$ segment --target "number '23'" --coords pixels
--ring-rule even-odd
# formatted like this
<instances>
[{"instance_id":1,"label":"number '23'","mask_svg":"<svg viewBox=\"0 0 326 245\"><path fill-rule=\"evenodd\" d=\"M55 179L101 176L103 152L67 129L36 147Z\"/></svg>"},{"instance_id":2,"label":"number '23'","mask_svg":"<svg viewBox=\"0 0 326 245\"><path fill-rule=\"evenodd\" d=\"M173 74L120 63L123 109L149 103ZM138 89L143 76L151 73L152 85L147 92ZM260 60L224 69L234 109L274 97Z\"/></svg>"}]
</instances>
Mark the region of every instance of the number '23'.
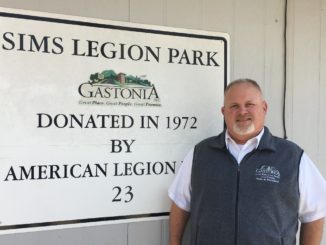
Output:
<instances>
[{"instance_id":1,"label":"number '23'","mask_svg":"<svg viewBox=\"0 0 326 245\"><path fill-rule=\"evenodd\" d=\"M118 202L125 201L123 202L128 203L133 200L134 196L133 192L131 191L133 190L131 186L127 186L123 188L120 187L120 186L116 186L111 190L114 190L116 193L115 197L113 198L112 202Z\"/></svg>"}]
</instances>

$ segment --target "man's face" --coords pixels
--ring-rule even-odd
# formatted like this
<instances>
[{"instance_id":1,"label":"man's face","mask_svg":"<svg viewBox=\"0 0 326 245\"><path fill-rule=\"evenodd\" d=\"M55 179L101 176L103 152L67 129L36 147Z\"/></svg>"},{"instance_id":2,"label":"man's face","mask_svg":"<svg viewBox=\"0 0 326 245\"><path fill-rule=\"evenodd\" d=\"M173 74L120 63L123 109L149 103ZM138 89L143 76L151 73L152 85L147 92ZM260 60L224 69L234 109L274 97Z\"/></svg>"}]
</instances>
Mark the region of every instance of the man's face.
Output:
<instances>
[{"instance_id":1,"label":"man's face","mask_svg":"<svg viewBox=\"0 0 326 245\"><path fill-rule=\"evenodd\" d=\"M248 83L243 83L234 85L229 89L225 95L224 101L224 105L222 108L222 110L229 134L236 142L240 144L244 144L248 140L253 137L259 134L262 129L264 125L265 117L267 110L267 103L263 100L262 95L258 89L252 85Z\"/></svg>"}]
</instances>

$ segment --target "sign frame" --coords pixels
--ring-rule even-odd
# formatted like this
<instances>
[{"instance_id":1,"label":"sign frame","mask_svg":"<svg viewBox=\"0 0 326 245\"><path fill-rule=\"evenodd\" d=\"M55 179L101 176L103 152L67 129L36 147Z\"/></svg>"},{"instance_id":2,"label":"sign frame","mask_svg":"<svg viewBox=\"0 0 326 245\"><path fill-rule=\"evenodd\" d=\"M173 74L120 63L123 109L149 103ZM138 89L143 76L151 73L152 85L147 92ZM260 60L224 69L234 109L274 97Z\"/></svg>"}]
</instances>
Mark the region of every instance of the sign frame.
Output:
<instances>
[{"instance_id":1,"label":"sign frame","mask_svg":"<svg viewBox=\"0 0 326 245\"><path fill-rule=\"evenodd\" d=\"M78 17L52 14L30 11L25 11L10 9L0 8L0 19L5 18L19 20L29 20L37 22L53 23L71 26L92 28L96 28L104 30L117 30L125 32L153 34L165 37L182 37L187 38L190 40L202 40L221 41L224 45L224 52L223 56L224 71L223 69L224 79L223 83L224 89L227 85L229 80L229 52L229 38L227 34L219 35L220 33L196 30L169 27L145 25L144 24L128 23L82 17ZM111 224L149 220L166 219L170 212L155 212L153 213L144 213L128 215L122 215L106 217L97 217L78 219L73 219L50 221L45 222L25 223L10 225L2 225L0 216L0 233L8 233L26 231L30 231L46 229L53 229L65 227L70 227L94 225Z\"/></svg>"}]
</instances>

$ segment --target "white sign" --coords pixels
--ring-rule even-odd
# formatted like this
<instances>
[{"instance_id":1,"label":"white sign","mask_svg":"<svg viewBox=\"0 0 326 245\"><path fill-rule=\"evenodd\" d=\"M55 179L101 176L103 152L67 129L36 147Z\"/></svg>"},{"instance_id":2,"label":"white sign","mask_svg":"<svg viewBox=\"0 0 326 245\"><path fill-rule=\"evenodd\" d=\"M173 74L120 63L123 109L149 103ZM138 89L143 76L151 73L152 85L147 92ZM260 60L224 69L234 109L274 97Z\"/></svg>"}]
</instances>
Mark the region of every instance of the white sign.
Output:
<instances>
[{"instance_id":1,"label":"white sign","mask_svg":"<svg viewBox=\"0 0 326 245\"><path fill-rule=\"evenodd\" d=\"M196 143L206 137L217 134L223 127L223 120L219 112L223 99L223 91L229 76L229 39L227 34L135 24L7 9L0 9L0 108L1 112L0 129L1 140L0 147L0 232L5 233L73 226L106 224L136 221L167 216L170 206L167 190L185 155Z\"/></svg>"}]
</instances>

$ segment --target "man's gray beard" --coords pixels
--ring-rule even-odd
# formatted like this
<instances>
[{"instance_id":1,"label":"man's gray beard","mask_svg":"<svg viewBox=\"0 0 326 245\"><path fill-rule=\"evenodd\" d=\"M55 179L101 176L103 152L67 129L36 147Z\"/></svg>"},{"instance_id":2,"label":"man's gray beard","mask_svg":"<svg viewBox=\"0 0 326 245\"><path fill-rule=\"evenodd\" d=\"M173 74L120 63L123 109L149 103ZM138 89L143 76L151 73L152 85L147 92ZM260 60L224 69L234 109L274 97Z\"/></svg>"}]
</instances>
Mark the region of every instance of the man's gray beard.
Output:
<instances>
[{"instance_id":1,"label":"man's gray beard","mask_svg":"<svg viewBox=\"0 0 326 245\"><path fill-rule=\"evenodd\" d=\"M244 136L250 134L251 134L255 131L255 127L253 123L251 123L248 127L244 128L242 128L238 127L235 123L233 127L234 132L235 132L239 135Z\"/></svg>"}]
</instances>

